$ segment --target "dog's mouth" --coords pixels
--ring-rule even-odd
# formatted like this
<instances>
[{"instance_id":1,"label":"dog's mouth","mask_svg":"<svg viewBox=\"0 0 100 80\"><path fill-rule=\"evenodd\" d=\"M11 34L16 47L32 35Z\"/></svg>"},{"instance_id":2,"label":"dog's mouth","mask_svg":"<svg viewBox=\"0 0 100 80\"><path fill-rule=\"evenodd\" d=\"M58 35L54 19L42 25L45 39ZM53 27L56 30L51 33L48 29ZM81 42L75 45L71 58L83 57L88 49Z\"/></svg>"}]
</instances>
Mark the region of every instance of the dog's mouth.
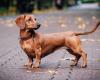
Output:
<instances>
[{"instance_id":1,"label":"dog's mouth","mask_svg":"<svg viewBox=\"0 0 100 80\"><path fill-rule=\"evenodd\" d=\"M40 28L41 24L39 23L37 23L35 27L33 26L34 27L29 27L26 29L31 29L36 30Z\"/></svg>"},{"instance_id":2,"label":"dog's mouth","mask_svg":"<svg viewBox=\"0 0 100 80\"><path fill-rule=\"evenodd\" d=\"M37 23L36 28L32 28L35 30L39 29L41 25L40 23Z\"/></svg>"}]
</instances>

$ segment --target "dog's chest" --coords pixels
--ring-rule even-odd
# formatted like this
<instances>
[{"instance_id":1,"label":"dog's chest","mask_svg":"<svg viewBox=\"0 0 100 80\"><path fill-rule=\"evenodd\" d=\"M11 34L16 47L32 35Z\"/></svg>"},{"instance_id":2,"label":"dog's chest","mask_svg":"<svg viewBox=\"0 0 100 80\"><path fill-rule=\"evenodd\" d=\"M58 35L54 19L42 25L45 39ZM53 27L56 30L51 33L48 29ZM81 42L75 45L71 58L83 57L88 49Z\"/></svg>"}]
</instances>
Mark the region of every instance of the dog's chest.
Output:
<instances>
[{"instance_id":1,"label":"dog's chest","mask_svg":"<svg viewBox=\"0 0 100 80\"><path fill-rule=\"evenodd\" d=\"M35 45L33 40L31 39L25 41L21 41L21 45L22 49L24 49L26 51L30 53L33 53L35 49L34 45Z\"/></svg>"}]
</instances>

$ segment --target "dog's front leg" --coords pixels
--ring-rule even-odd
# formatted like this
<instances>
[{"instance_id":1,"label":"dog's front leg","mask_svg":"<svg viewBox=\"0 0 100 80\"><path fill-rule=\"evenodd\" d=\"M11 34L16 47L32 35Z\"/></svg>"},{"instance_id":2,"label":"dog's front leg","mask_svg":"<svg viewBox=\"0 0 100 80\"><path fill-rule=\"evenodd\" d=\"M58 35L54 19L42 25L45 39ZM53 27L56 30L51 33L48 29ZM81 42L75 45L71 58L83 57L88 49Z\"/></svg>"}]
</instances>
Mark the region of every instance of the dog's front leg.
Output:
<instances>
[{"instance_id":1,"label":"dog's front leg","mask_svg":"<svg viewBox=\"0 0 100 80\"><path fill-rule=\"evenodd\" d=\"M29 67L31 67L33 62L33 58L31 56L27 55L28 57L29 62L28 60L28 62L24 64L24 66Z\"/></svg>"},{"instance_id":2,"label":"dog's front leg","mask_svg":"<svg viewBox=\"0 0 100 80\"><path fill-rule=\"evenodd\" d=\"M39 48L35 50L36 57L33 65L32 64L32 68L39 68L41 61L41 48Z\"/></svg>"}]
</instances>

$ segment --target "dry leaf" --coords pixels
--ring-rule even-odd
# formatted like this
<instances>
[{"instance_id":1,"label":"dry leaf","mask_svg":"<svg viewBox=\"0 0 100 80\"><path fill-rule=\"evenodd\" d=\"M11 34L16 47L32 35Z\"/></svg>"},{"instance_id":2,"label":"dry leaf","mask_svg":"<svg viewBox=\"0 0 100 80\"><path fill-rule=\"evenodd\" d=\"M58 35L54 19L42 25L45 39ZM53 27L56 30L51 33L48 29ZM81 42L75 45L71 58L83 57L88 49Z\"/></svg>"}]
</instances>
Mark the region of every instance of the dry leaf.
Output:
<instances>
[{"instance_id":1,"label":"dry leaf","mask_svg":"<svg viewBox=\"0 0 100 80\"><path fill-rule=\"evenodd\" d=\"M28 70L26 72L30 73L32 71Z\"/></svg>"},{"instance_id":2,"label":"dry leaf","mask_svg":"<svg viewBox=\"0 0 100 80\"><path fill-rule=\"evenodd\" d=\"M83 18L79 17L76 17L76 21L78 22L74 22L78 24L78 28L81 29L85 29L86 25L86 24Z\"/></svg>"},{"instance_id":3,"label":"dry leaf","mask_svg":"<svg viewBox=\"0 0 100 80\"><path fill-rule=\"evenodd\" d=\"M61 27L66 27L66 25L65 24L61 24Z\"/></svg>"},{"instance_id":4,"label":"dry leaf","mask_svg":"<svg viewBox=\"0 0 100 80\"><path fill-rule=\"evenodd\" d=\"M59 60L68 60L72 61L76 59L75 58L69 57L70 58L65 58Z\"/></svg>"},{"instance_id":5,"label":"dry leaf","mask_svg":"<svg viewBox=\"0 0 100 80\"><path fill-rule=\"evenodd\" d=\"M8 27L13 27L15 25L11 24L7 24Z\"/></svg>"},{"instance_id":6,"label":"dry leaf","mask_svg":"<svg viewBox=\"0 0 100 80\"><path fill-rule=\"evenodd\" d=\"M77 21L80 21L78 22L82 21L82 18L81 17L77 17Z\"/></svg>"},{"instance_id":7,"label":"dry leaf","mask_svg":"<svg viewBox=\"0 0 100 80\"><path fill-rule=\"evenodd\" d=\"M94 20L98 19L94 16L92 16L92 19Z\"/></svg>"},{"instance_id":8,"label":"dry leaf","mask_svg":"<svg viewBox=\"0 0 100 80\"><path fill-rule=\"evenodd\" d=\"M86 26L85 23L80 23L78 27L80 29L85 29Z\"/></svg>"},{"instance_id":9,"label":"dry leaf","mask_svg":"<svg viewBox=\"0 0 100 80\"><path fill-rule=\"evenodd\" d=\"M54 70L48 70L49 73L53 74L54 73L58 73Z\"/></svg>"},{"instance_id":10,"label":"dry leaf","mask_svg":"<svg viewBox=\"0 0 100 80\"><path fill-rule=\"evenodd\" d=\"M44 27L48 27L48 22L46 21L43 22L44 26L43 24Z\"/></svg>"},{"instance_id":11,"label":"dry leaf","mask_svg":"<svg viewBox=\"0 0 100 80\"><path fill-rule=\"evenodd\" d=\"M100 42L100 39L96 40Z\"/></svg>"},{"instance_id":12,"label":"dry leaf","mask_svg":"<svg viewBox=\"0 0 100 80\"><path fill-rule=\"evenodd\" d=\"M100 58L99 58L94 61L96 61L100 62Z\"/></svg>"},{"instance_id":13,"label":"dry leaf","mask_svg":"<svg viewBox=\"0 0 100 80\"><path fill-rule=\"evenodd\" d=\"M59 25L60 24L63 24L65 22L62 20L58 20Z\"/></svg>"},{"instance_id":14,"label":"dry leaf","mask_svg":"<svg viewBox=\"0 0 100 80\"><path fill-rule=\"evenodd\" d=\"M81 41L87 41L87 39L81 39Z\"/></svg>"}]
</instances>

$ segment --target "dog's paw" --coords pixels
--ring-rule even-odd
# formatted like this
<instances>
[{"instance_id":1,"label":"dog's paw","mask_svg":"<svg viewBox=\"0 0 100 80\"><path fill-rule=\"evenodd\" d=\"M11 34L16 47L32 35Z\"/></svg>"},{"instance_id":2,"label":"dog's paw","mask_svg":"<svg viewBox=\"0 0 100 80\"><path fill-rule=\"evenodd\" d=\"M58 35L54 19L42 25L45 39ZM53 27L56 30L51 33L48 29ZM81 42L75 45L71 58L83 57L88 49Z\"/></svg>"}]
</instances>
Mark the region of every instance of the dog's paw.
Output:
<instances>
[{"instance_id":1,"label":"dog's paw","mask_svg":"<svg viewBox=\"0 0 100 80\"><path fill-rule=\"evenodd\" d=\"M88 66L86 65L81 65L81 68L86 68Z\"/></svg>"},{"instance_id":2,"label":"dog's paw","mask_svg":"<svg viewBox=\"0 0 100 80\"><path fill-rule=\"evenodd\" d=\"M34 64L33 66L32 64L32 68L39 68L39 65Z\"/></svg>"},{"instance_id":3,"label":"dog's paw","mask_svg":"<svg viewBox=\"0 0 100 80\"><path fill-rule=\"evenodd\" d=\"M76 64L70 64L71 67L76 66L78 65Z\"/></svg>"},{"instance_id":4,"label":"dog's paw","mask_svg":"<svg viewBox=\"0 0 100 80\"><path fill-rule=\"evenodd\" d=\"M32 63L27 63L23 65L26 67L31 67L32 65Z\"/></svg>"},{"instance_id":5,"label":"dog's paw","mask_svg":"<svg viewBox=\"0 0 100 80\"><path fill-rule=\"evenodd\" d=\"M75 61L71 63L70 66L77 66L77 62Z\"/></svg>"}]
</instances>

